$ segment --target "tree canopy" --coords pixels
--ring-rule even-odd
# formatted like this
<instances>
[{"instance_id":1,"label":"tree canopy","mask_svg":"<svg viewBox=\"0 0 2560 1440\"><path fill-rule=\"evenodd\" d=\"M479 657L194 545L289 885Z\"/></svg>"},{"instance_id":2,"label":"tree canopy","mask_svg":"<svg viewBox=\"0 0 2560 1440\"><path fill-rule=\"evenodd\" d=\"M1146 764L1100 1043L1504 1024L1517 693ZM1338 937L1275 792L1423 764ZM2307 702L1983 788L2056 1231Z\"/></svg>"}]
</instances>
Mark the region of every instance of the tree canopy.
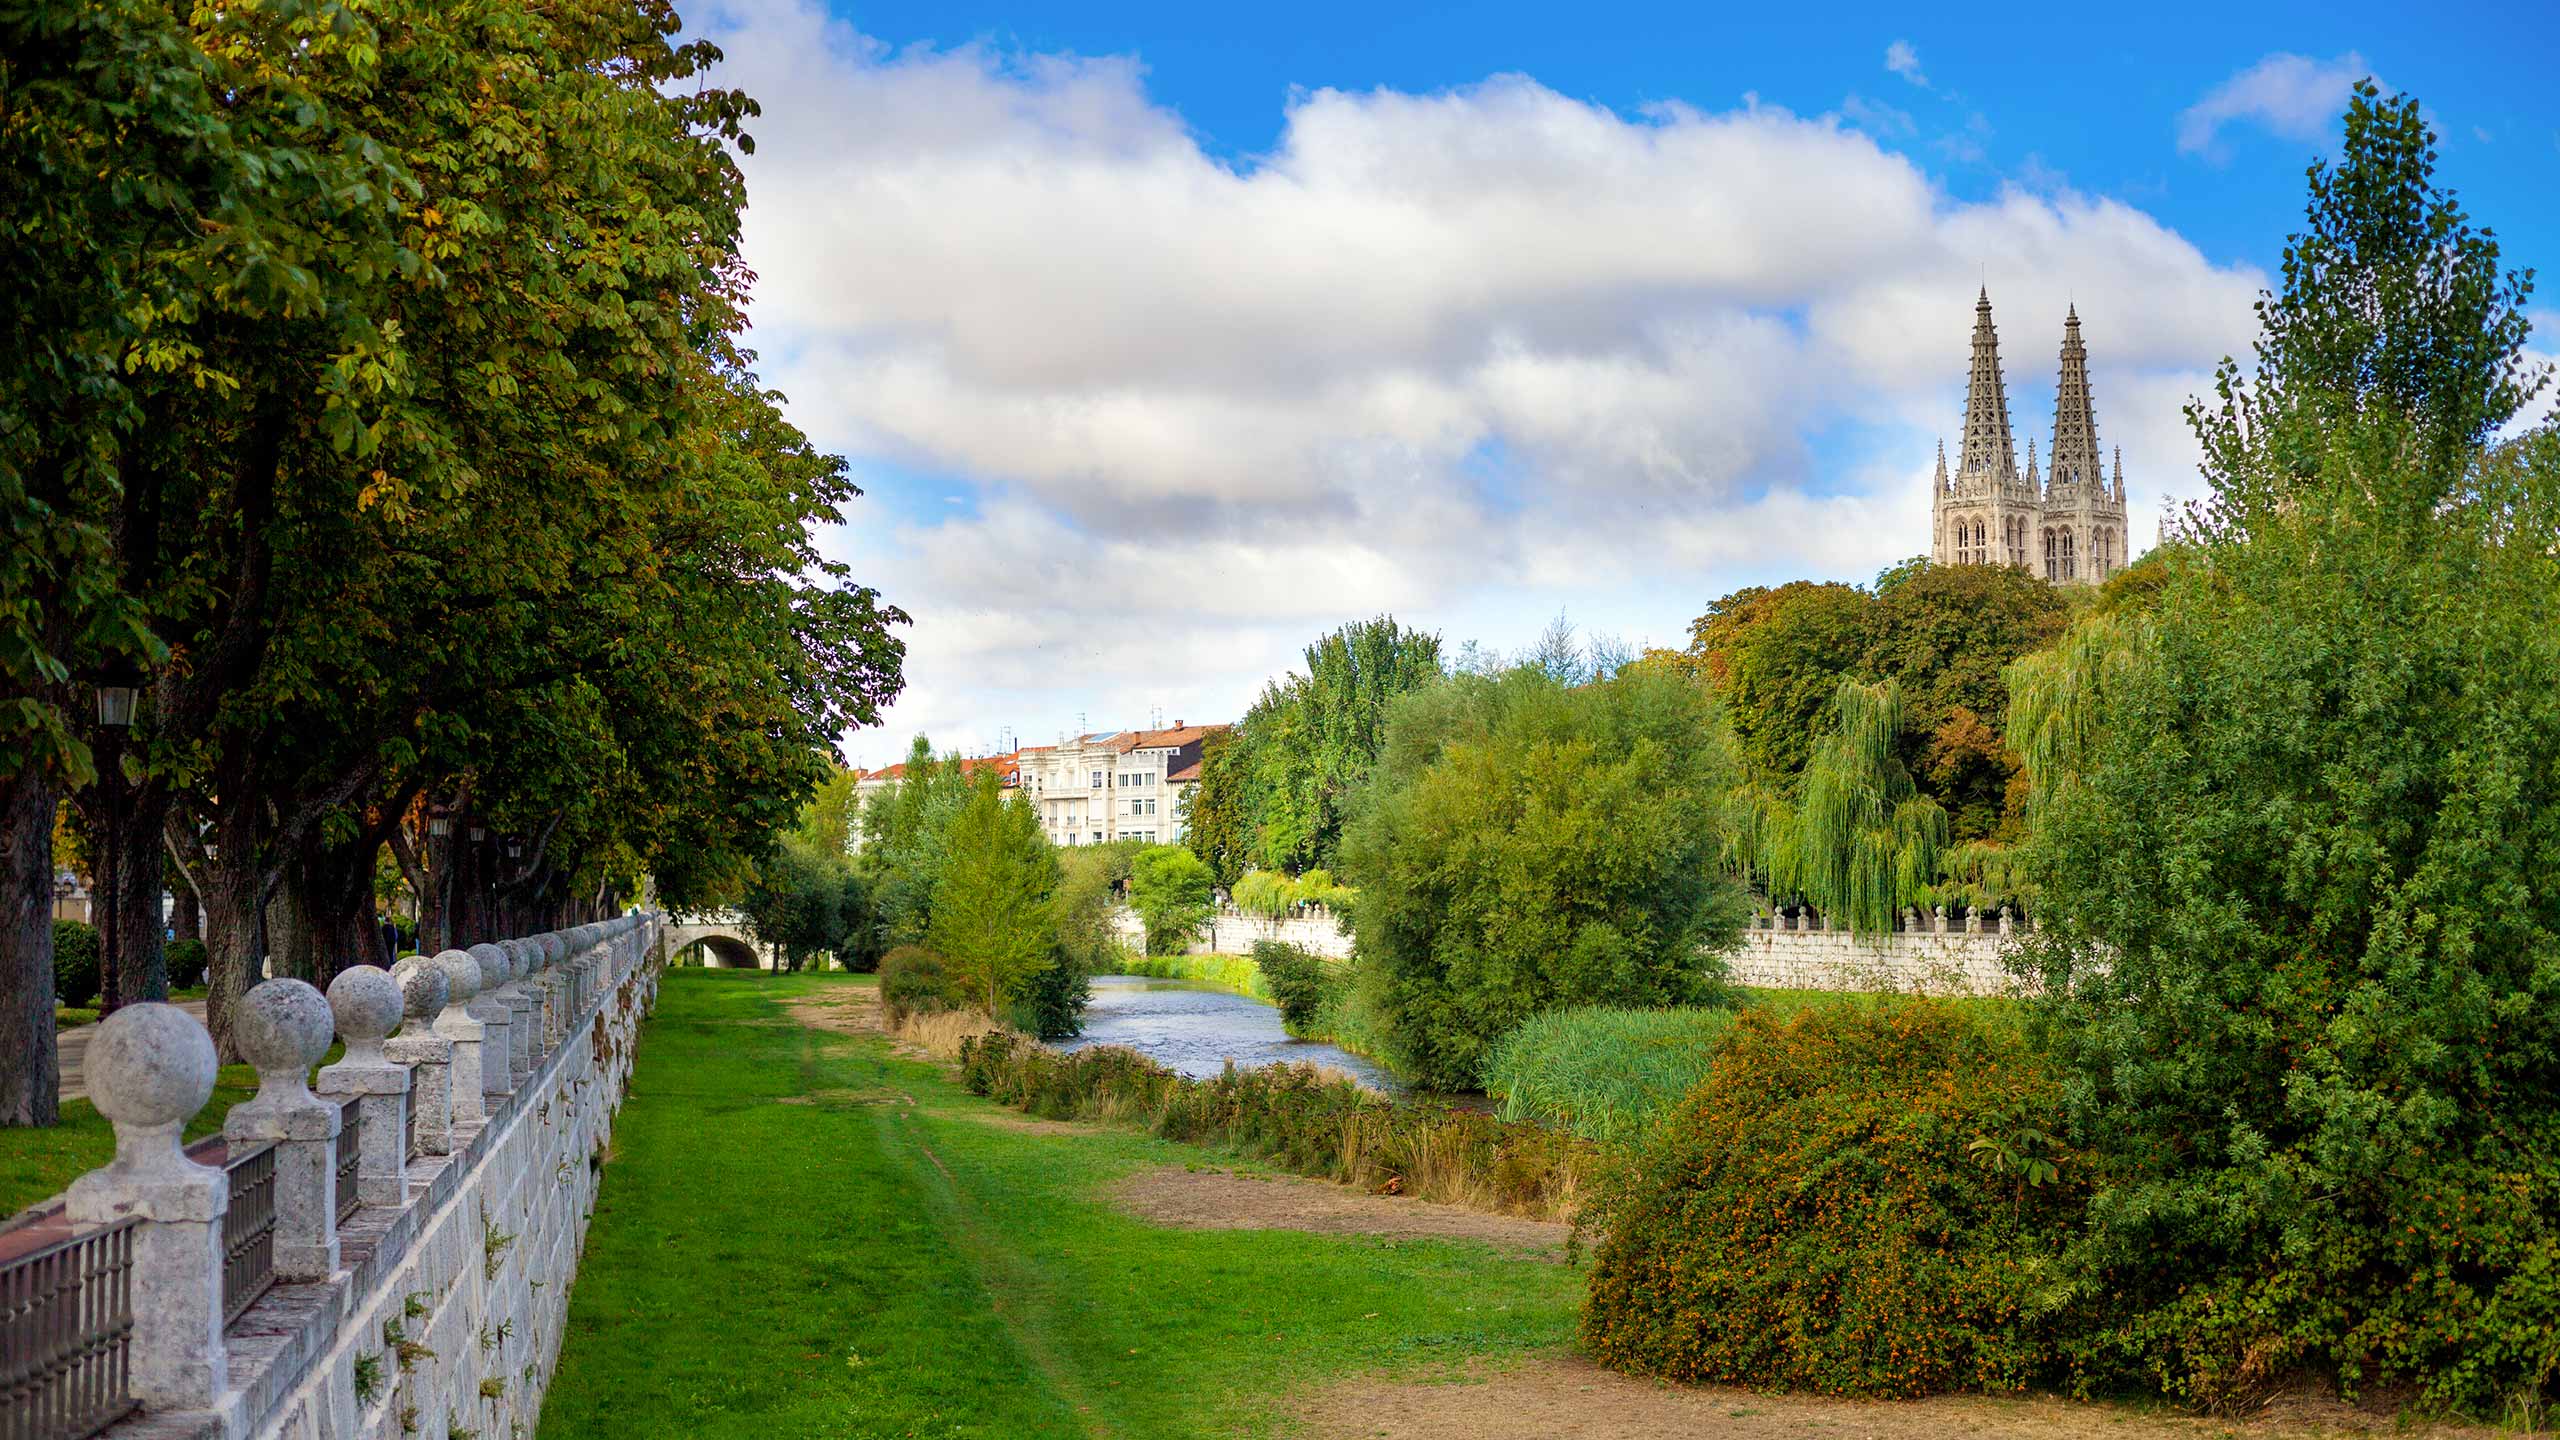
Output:
<instances>
[{"instance_id":1,"label":"tree canopy","mask_svg":"<svg viewBox=\"0 0 2560 1440\"><path fill-rule=\"evenodd\" d=\"M2106 1168L2071 1281L2122 1317L2092 1359L2210 1402L2242 1392L2258 1374L2319 1365L2354 1385L2415 1383L2430 1402L2478 1410L2539 1393L2551 1365L2547 1332L2519 1317L2550 1313L2560 1076L2560 737L2559 439L2548 426L2500 439L2545 378L2520 356L2529 278L2500 268L2497 246L2433 180L2433 148L2416 101L2359 86L2338 160L2312 165L2308 222L2286 249L2283 290L2264 298L2254 375L2226 362L2213 395L2190 406L2212 492L2183 522L2185 542L2133 602L2085 620L2058 650L2017 668L2011 727L2028 762L2035 821L2024 856L2045 897L2037 961L2055 1050L2075 1068L2074 1120Z\"/></svg>"}]
</instances>

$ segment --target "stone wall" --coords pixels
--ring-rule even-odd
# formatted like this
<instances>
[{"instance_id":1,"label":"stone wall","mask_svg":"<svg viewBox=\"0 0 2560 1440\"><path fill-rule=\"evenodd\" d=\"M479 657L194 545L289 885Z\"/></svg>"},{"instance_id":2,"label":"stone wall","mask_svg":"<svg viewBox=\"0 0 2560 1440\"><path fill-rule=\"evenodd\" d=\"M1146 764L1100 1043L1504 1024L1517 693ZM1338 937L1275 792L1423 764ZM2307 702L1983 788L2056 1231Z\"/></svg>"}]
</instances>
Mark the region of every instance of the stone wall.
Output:
<instances>
[{"instance_id":1,"label":"stone wall","mask_svg":"<svg viewBox=\"0 0 2560 1440\"><path fill-rule=\"evenodd\" d=\"M2010 989L2013 980L1999 958L2012 937L2009 920L1997 916L1953 923L1940 915L1912 912L1903 928L1882 939L1860 939L1847 930L1826 928L1818 915L1764 916L1749 929L1731 963L1735 979L1747 985L1794 989L1996 995ZM1277 939L1338 960L1350 957L1354 940L1320 907L1276 921L1222 907L1187 953L1248 953L1256 940ZM1143 946L1143 924L1125 907L1114 914L1115 928L1132 947Z\"/></svg>"},{"instance_id":2,"label":"stone wall","mask_svg":"<svg viewBox=\"0 0 2560 1440\"><path fill-rule=\"evenodd\" d=\"M485 1106L462 1101L446 1124L448 1154L419 1154L382 1190L373 1145L367 1144L366 1184L399 1204L366 1204L336 1227L337 1253L323 1276L281 1281L222 1332L204 1393L150 1395L141 1347L170 1343L137 1330L137 1394L144 1412L107 1430L114 1437L290 1437L290 1440L525 1439L537 1430L616 1112L629 1085L637 1029L656 994L655 917L634 917L508 944L492 984L466 1013L439 981L422 1009L417 977L405 976L408 1015L440 1014L434 1033L462 1036L492 1064L481 1083ZM348 1002L333 983L330 1002L352 1063L382 1043L350 1032ZM442 1080L461 1098L465 1039L448 1040ZM168 1282L137 1273L137 1300ZM503 1071L495 1061L501 1043L512 1045Z\"/></svg>"},{"instance_id":3,"label":"stone wall","mask_svg":"<svg viewBox=\"0 0 2560 1440\"><path fill-rule=\"evenodd\" d=\"M1353 940L1324 906L1309 906L1295 914L1276 920L1248 914L1228 906L1220 906L1208 925L1186 950L1191 954L1247 954L1256 941L1276 939L1338 960L1351 956ZM1115 930L1134 948L1144 948L1144 925L1135 912L1124 907L1114 913Z\"/></svg>"},{"instance_id":4,"label":"stone wall","mask_svg":"<svg viewBox=\"0 0 2560 1440\"><path fill-rule=\"evenodd\" d=\"M1879 939L1861 939L1848 931L1746 930L1740 949L1729 959L1735 981L1749 985L1791 989L1988 995L2005 992L2013 982L1998 957L2009 938L1999 934L1901 932Z\"/></svg>"}]
</instances>

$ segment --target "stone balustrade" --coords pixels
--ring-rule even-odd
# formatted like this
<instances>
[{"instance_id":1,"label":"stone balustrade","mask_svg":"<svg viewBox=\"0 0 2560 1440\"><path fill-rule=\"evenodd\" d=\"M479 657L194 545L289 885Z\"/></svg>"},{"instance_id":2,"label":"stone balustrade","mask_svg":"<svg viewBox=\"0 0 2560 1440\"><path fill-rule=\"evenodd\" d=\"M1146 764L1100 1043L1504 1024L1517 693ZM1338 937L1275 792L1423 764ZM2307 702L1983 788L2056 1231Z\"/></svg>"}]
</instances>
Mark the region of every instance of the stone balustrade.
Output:
<instances>
[{"instance_id":1,"label":"stone balustrade","mask_svg":"<svg viewBox=\"0 0 2560 1440\"><path fill-rule=\"evenodd\" d=\"M118 1138L115 1161L76 1180L58 1212L38 1216L71 1238L106 1229L131 1238L124 1374L136 1412L100 1433L121 1439L291 1436L298 1440L475 1432L488 1437L535 1433L613 1117L626 1090L638 1026L656 998L659 917L643 915L338 974L325 995L297 979L269 980L250 990L234 1023L235 1042L261 1079L256 1096L231 1108L220 1140L182 1149L178 1137L214 1089L215 1051L202 1025L173 1005L133 1004L110 1015L88 1051L88 1089ZM236 1210L244 1182L259 1186L254 1212ZM334 1038L345 1054L310 1079ZM355 1204L340 1192L352 1158Z\"/></svg>"}]
</instances>

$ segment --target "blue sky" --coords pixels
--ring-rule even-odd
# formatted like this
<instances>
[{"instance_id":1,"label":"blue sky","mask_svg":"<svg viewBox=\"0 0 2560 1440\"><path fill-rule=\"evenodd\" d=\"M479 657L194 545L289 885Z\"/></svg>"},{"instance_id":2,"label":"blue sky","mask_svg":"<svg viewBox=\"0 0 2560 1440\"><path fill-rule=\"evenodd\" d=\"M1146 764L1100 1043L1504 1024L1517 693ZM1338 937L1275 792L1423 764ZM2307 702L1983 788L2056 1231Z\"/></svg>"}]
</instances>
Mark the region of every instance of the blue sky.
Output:
<instances>
[{"instance_id":1,"label":"blue sky","mask_svg":"<svg viewBox=\"0 0 2560 1440\"><path fill-rule=\"evenodd\" d=\"M2559 239L2560 108L2543 73L2560 20L2485 7L2229 6L2115 18L2098 7L1824 7L1736 21L1699 7L1502 6L1376 14L1373 6L1012 8L732 0L688 17L729 50L728 78L762 100L748 242L764 368L813 438L848 455L869 491L827 545L916 616L908 690L884 730L847 738L858 763L892 759L918 728L966 749L1148 719L1229 720L1313 633L1385 608L1458 641L1520 646L1560 610L1591 629L1674 644L1703 603L1739 585L1803 576L1858 579L1926 544L1923 479L1960 402L1973 285L1988 282L1999 316L2017 440L2046 444L2062 303L2075 300L2088 328L2103 439L2125 445L2139 540L2195 482L2177 403L2250 334L2248 306L2300 215L2304 163L2332 147L2347 78L2367 72L2422 97L2441 137L2441 172L2520 265L2547 264Z\"/></svg>"}]
</instances>

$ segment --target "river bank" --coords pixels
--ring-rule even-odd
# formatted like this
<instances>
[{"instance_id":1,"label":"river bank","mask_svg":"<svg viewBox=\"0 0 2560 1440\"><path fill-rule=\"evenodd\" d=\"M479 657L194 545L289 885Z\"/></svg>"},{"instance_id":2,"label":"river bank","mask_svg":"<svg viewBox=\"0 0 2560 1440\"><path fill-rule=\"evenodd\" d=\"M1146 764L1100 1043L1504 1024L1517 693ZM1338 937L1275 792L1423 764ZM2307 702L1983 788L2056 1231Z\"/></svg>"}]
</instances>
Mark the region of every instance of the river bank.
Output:
<instances>
[{"instance_id":1,"label":"river bank","mask_svg":"<svg viewBox=\"0 0 2560 1440\"><path fill-rule=\"evenodd\" d=\"M677 970L668 975L616 1133L540 1434L548 1440L790 1440L818 1436L1182 1440L1197 1436L1509 1440L1554 1436L1759 1440L1820 1430L1900 1438L1961 1433L1997 1440L2050 1440L2102 1430L2123 1440L2228 1435L2270 1440L2368 1427L2352 1412L2226 1423L2045 1399L1861 1403L1657 1385L1597 1370L1572 1345L1583 1279L1555 1250L1556 1232L1306 1181L1121 1127L1036 1120L965 1094L946 1066L913 1057L880 1031L870 977Z\"/></svg>"}]
</instances>

